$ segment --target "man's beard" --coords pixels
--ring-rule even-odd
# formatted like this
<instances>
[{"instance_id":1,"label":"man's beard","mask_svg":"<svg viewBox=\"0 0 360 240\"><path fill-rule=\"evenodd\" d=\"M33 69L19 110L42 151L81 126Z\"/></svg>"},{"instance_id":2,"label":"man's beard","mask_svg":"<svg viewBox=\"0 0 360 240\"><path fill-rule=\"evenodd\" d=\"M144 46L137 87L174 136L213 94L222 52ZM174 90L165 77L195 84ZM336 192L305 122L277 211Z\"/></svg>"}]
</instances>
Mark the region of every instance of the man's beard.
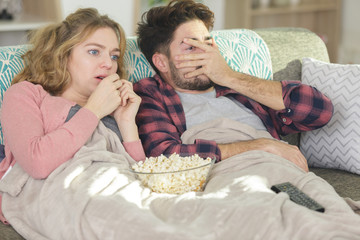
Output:
<instances>
[{"instance_id":1,"label":"man's beard","mask_svg":"<svg viewBox=\"0 0 360 240\"><path fill-rule=\"evenodd\" d=\"M208 78L205 79L197 77L194 79L189 80L184 77L180 74L178 69L177 69L172 61L169 62L172 80L177 87L181 89L192 90L197 90L199 91L206 90L214 86L214 83Z\"/></svg>"}]
</instances>

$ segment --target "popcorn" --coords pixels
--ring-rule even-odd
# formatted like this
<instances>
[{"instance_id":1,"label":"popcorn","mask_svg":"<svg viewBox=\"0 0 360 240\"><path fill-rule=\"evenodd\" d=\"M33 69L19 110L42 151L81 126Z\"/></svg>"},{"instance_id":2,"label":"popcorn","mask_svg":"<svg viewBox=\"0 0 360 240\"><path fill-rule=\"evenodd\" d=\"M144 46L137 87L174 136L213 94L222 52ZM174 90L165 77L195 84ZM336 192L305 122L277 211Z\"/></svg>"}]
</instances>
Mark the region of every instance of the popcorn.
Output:
<instances>
[{"instance_id":1,"label":"popcorn","mask_svg":"<svg viewBox=\"0 0 360 240\"><path fill-rule=\"evenodd\" d=\"M190 156L182 157L178 154L175 153L168 157L162 155L155 157L146 158L145 161L140 161L132 165L132 168L137 174L142 183L153 191L159 193L165 193L180 194L191 191L199 191L203 189L209 171L213 163L211 158L209 157L205 159L201 158L198 154L195 154Z\"/></svg>"}]
</instances>

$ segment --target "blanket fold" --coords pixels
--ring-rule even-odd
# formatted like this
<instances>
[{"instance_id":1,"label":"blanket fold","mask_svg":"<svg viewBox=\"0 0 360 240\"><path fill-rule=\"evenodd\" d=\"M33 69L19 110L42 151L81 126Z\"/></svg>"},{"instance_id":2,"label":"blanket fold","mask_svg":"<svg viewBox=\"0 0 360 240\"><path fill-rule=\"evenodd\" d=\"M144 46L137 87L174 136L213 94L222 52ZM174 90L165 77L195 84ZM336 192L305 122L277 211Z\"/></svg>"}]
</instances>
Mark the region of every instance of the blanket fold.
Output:
<instances>
[{"instance_id":1,"label":"blanket fold","mask_svg":"<svg viewBox=\"0 0 360 240\"><path fill-rule=\"evenodd\" d=\"M191 192L179 195L153 193L142 185L133 173L129 171L129 167L134 161L125 151L116 135L100 123L93 135L74 157L59 167L44 180L35 180L28 176L25 182L26 173L19 171L10 172L1 184L0 189L3 193L3 211L5 216L16 230L27 239L187 239L191 240L200 239L327 239L357 239L360 235L360 216L353 211L358 209L358 203L341 198L327 182L314 174L305 172L290 162L276 155L260 151L251 151L237 155L215 164L204 192ZM218 142L247 140L262 137L271 137L265 132L260 132L242 124L238 125L226 119L219 119L187 130L182 137L184 142L191 142L198 138L214 140ZM325 213L319 213L293 203L285 193L276 194L270 190L271 185L286 181L291 182L325 207ZM20 191L12 191L12 187L20 187Z\"/></svg>"}]
</instances>

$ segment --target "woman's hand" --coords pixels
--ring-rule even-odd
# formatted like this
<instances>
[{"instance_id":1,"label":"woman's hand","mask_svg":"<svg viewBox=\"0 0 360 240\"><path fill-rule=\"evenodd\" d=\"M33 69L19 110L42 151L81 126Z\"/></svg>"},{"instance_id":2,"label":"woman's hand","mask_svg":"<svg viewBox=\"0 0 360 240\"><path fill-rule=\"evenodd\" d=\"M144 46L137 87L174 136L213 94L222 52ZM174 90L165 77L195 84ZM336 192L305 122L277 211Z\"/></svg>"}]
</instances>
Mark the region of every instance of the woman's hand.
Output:
<instances>
[{"instance_id":1,"label":"woman's hand","mask_svg":"<svg viewBox=\"0 0 360 240\"><path fill-rule=\"evenodd\" d=\"M139 140L138 129L136 124L135 119L137 113L141 102L141 98L133 91L133 87L132 83L127 80L121 80L122 84L118 90L121 98L121 103L114 112L113 115L117 123L122 136L124 142L130 142Z\"/></svg>"},{"instance_id":2,"label":"woman's hand","mask_svg":"<svg viewBox=\"0 0 360 240\"><path fill-rule=\"evenodd\" d=\"M87 102L84 107L88 108L90 110L100 119L110 114L121 104L122 100L120 94L119 89L123 84L118 75L114 74L107 77L102 80L94 91L90 96Z\"/></svg>"},{"instance_id":3,"label":"woman's hand","mask_svg":"<svg viewBox=\"0 0 360 240\"><path fill-rule=\"evenodd\" d=\"M135 122L135 118L141 102L141 98L134 93L132 83L127 80L122 79L121 80L117 74L113 74L103 79L89 98L86 105L84 106L96 114L99 119L111 114L114 116L124 141L135 141L139 139L137 126Z\"/></svg>"},{"instance_id":4,"label":"woman's hand","mask_svg":"<svg viewBox=\"0 0 360 240\"><path fill-rule=\"evenodd\" d=\"M87 102L84 107L88 108L91 111L100 119L110 114L120 105L121 101L120 93L118 89L122 86L122 82L117 74L113 74L103 79L99 84L94 91L90 96Z\"/></svg>"},{"instance_id":5,"label":"woman's hand","mask_svg":"<svg viewBox=\"0 0 360 240\"><path fill-rule=\"evenodd\" d=\"M135 117L138 111L141 102L141 98L133 91L133 87L132 83L127 80L121 79L123 80L120 80L122 84L120 88L118 89L121 100L120 104L114 112L114 117L119 124L121 121L130 122L135 121Z\"/></svg>"}]
</instances>

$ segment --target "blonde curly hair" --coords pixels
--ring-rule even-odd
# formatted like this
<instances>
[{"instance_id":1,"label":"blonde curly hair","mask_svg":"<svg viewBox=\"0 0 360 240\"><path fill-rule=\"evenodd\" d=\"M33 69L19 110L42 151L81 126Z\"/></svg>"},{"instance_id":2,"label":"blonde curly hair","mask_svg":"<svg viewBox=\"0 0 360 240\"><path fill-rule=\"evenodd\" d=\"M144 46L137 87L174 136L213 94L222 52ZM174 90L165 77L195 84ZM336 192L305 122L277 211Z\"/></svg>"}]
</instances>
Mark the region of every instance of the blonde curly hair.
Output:
<instances>
[{"instance_id":1,"label":"blonde curly hair","mask_svg":"<svg viewBox=\"0 0 360 240\"><path fill-rule=\"evenodd\" d=\"M79 9L75 12L71 14L63 21L57 24L52 24L38 30L29 33L29 40L30 48L22 57L25 63L24 69L17 75L13 79L12 84L24 81L28 81L36 84L40 84L46 91L55 96L62 94L71 81L70 74L67 69L67 65L70 54L74 46L84 41L89 36L97 30L104 27L113 29L117 35L119 42L120 56L118 60L118 68L117 73L121 78L125 78L125 73L123 59L126 46L126 40L124 31L120 25L106 15L100 15L96 9L92 8Z\"/></svg>"}]
</instances>

